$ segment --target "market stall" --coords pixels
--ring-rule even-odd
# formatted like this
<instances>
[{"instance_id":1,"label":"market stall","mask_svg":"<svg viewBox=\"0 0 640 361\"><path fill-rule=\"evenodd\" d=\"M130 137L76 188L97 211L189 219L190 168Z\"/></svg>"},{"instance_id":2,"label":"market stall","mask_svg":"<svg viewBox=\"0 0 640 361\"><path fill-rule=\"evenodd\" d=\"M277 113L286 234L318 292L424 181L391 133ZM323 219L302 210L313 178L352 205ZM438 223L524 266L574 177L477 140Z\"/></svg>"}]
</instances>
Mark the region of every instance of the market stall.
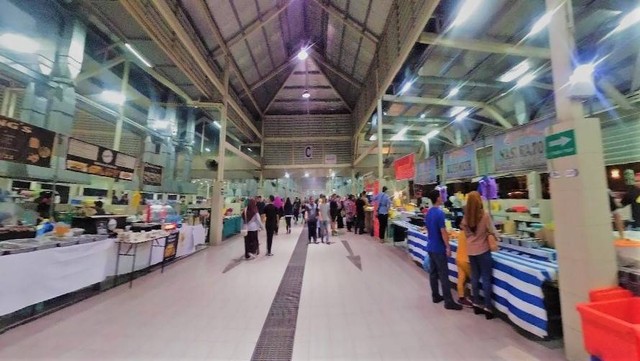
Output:
<instances>
[{"instance_id":1,"label":"market stall","mask_svg":"<svg viewBox=\"0 0 640 361\"><path fill-rule=\"evenodd\" d=\"M515 325L531 334L544 339L559 336L560 331L558 301L553 299L547 288L548 283L557 281L558 275L558 265L554 262L538 260L523 252L515 252L511 249L503 249L492 254L494 261L493 283L494 305L498 311L502 313ZM426 234L421 232L417 227L406 222L394 222L395 226L407 228L408 250L413 260L421 265L425 257L428 238ZM455 261L455 255L457 248L457 243L452 241L452 256L449 260L449 278L453 283L457 282L457 269Z\"/></svg>"}]
</instances>

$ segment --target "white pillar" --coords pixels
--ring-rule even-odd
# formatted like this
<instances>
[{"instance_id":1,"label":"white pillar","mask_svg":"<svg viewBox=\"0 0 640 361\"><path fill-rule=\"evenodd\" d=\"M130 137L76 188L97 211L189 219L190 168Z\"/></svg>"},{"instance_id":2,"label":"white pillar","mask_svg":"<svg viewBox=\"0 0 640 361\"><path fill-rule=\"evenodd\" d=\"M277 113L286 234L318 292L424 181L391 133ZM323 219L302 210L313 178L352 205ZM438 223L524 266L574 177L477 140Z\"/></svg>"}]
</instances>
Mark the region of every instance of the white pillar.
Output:
<instances>
[{"instance_id":1,"label":"white pillar","mask_svg":"<svg viewBox=\"0 0 640 361\"><path fill-rule=\"evenodd\" d=\"M549 169L558 171L561 177L550 180L552 203L555 222L555 237L558 254L559 278L565 348L565 354L569 360L587 360L588 356L584 348L580 317L576 310L576 304L588 301L588 292L592 289L616 285L616 262L610 216L608 207L601 130L598 119L584 119L581 102L571 99L567 84L573 71L572 58L575 48L570 16L570 3L563 0L546 0L547 12L559 8L553 17L548 29L550 43L557 121L549 130L554 133L571 129L575 131L577 154L548 161ZM576 169L580 172L576 177L567 177L565 171Z\"/></svg>"}]
</instances>

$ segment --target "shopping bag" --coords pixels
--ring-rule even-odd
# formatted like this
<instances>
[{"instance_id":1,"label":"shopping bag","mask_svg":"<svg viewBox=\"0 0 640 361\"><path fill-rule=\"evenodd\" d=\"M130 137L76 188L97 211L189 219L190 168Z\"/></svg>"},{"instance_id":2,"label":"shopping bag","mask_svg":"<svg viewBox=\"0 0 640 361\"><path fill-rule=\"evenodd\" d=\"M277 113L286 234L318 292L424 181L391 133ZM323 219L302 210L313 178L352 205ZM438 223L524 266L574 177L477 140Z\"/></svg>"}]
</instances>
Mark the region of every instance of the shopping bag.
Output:
<instances>
[{"instance_id":1,"label":"shopping bag","mask_svg":"<svg viewBox=\"0 0 640 361\"><path fill-rule=\"evenodd\" d=\"M430 273L430 258L428 253L425 253L425 255L422 266L424 270L428 273Z\"/></svg>"}]
</instances>

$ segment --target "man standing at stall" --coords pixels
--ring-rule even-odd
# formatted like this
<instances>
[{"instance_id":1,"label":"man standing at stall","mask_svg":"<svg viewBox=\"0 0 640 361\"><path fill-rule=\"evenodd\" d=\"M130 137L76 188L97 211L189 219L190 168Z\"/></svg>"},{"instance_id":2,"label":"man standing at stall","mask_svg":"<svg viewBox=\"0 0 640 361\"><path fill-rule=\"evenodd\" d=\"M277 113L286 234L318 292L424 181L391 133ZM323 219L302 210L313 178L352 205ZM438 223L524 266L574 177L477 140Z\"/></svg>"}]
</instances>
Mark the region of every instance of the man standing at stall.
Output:
<instances>
[{"instance_id":1,"label":"man standing at stall","mask_svg":"<svg viewBox=\"0 0 640 361\"><path fill-rule=\"evenodd\" d=\"M388 214L391 203L390 202L390 198L386 192L389 189L383 185L382 192L375 196L375 202L377 202L377 215L379 223L379 237L382 243L386 237L386 233L388 222Z\"/></svg>"},{"instance_id":2,"label":"man standing at stall","mask_svg":"<svg viewBox=\"0 0 640 361\"><path fill-rule=\"evenodd\" d=\"M429 194L429 198L433 205L425 217L425 224L428 234L427 250L429 258L430 278L430 282L432 293L432 301L435 303L445 302L444 307L449 310L462 310L462 306L454 302L451 292L451 287L448 275L448 258L451 257L451 252L448 233L445 224L445 214L441 207L443 203L439 190L432 190ZM442 295L440 294L439 285L442 290Z\"/></svg>"}]
</instances>

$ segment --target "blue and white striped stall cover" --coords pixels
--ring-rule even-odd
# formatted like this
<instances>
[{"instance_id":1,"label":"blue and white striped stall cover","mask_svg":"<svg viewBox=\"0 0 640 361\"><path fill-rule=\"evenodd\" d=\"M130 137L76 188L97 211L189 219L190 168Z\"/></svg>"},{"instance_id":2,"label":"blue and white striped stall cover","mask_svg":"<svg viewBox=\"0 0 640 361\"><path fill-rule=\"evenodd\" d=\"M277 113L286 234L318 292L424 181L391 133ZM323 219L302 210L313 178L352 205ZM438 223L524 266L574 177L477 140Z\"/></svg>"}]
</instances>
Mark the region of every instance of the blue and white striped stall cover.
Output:
<instances>
[{"instance_id":1,"label":"blue and white striped stall cover","mask_svg":"<svg viewBox=\"0 0 640 361\"><path fill-rule=\"evenodd\" d=\"M542 287L543 282L549 280L557 280L558 265L554 263L538 260L500 251L492 254L494 260L493 281L493 302L496 309L507 315L514 324L536 336L543 338L548 337L548 316L545 308ZM427 235L409 227L407 235L409 253L414 260L422 264L426 253ZM455 263L455 252L457 248L457 243L452 241L452 256L449 260L449 278L453 283L457 283L457 267Z\"/></svg>"}]
</instances>

